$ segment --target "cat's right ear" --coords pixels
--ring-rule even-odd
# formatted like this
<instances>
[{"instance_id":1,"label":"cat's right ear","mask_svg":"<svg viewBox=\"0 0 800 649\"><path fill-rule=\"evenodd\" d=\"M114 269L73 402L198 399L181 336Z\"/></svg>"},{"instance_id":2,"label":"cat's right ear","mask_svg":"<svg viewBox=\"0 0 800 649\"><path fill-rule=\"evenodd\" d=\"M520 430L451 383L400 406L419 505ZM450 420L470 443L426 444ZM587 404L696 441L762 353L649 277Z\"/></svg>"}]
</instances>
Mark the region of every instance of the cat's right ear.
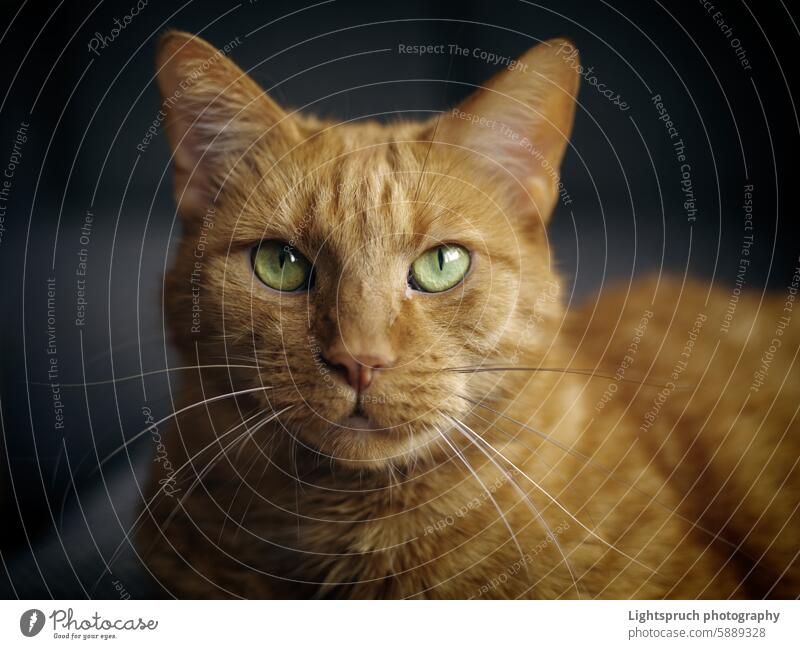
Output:
<instances>
[{"instance_id":1,"label":"cat's right ear","mask_svg":"<svg viewBox=\"0 0 800 649\"><path fill-rule=\"evenodd\" d=\"M544 222L549 218L560 191L559 167L566 149L574 117L576 97L580 78L578 52L570 40L554 39L542 43L526 52L509 68L497 74L456 108L435 121L432 131L434 140L455 145L466 156L475 160L509 198L512 209L526 220L534 213Z\"/></svg>"},{"instance_id":2,"label":"cat's right ear","mask_svg":"<svg viewBox=\"0 0 800 649\"><path fill-rule=\"evenodd\" d=\"M243 154L254 144L268 141L268 145L285 144L298 137L297 126L273 100L243 71L224 54L199 37L184 32L170 31L160 38L156 55L157 82L161 93L165 132L172 152L175 176L174 193L179 212L187 220L202 216L211 203L225 178Z\"/></svg>"}]
</instances>

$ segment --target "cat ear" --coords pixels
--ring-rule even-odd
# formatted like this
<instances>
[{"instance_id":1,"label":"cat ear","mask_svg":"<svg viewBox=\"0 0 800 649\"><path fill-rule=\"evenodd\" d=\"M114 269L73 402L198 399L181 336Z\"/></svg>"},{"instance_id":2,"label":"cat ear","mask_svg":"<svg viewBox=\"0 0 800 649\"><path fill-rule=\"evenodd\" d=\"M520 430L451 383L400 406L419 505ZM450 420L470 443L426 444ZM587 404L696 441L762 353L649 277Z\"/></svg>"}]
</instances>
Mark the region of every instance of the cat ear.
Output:
<instances>
[{"instance_id":1,"label":"cat ear","mask_svg":"<svg viewBox=\"0 0 800 649\"><path fill-rule=\"evenodd\" d=\"M268 139L271 145L277 140L287 141L297 136L297 127L277 104L244 72L221 51L194 35L172 30L160 38L156 57L157 81L161 94L165 132L172 152L175 176L175 199L182 217L189 218L205 213L226 175L245 151L261 138Z\"/></svg>"},{"instance_id":2,"label":"cat ear","mask_svg":"<svg viewBox=\"0 0 800 649\"><path fill-rule=\"evenodd\" d=\"M536 212L544 220L549 218L561 187L559 179L559 167L565 151L573 122L579 80L577 51L573 44L564 39L552 39L529 50L511 66L498 74L456 108L441 117L433 139L468 149L470 155L492 175L494 181L508 186L506 194L512 199L512 210L528 215Z\"/></svg>"}]
</instances>

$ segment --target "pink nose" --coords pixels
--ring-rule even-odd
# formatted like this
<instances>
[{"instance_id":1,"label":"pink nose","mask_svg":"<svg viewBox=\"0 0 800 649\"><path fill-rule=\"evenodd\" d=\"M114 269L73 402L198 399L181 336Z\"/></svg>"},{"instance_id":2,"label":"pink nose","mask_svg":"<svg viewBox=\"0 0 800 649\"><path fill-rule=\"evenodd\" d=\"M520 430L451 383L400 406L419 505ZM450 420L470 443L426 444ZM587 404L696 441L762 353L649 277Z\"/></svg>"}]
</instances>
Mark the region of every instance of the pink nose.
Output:
<instances>
[{"instance_id":1,"label":"pink nose","mask_svg":"<svg viewBox=\"0 0 800 649\"><path fill-rule=\"evenodd\" d=\"M375 370L391 366L391 359L378 355L359 355L355 357L345 351L336 351L324 356L328 363L341 371L351 387L358 392L364 391L372 382Z\"/></svg>"}]
</instances>

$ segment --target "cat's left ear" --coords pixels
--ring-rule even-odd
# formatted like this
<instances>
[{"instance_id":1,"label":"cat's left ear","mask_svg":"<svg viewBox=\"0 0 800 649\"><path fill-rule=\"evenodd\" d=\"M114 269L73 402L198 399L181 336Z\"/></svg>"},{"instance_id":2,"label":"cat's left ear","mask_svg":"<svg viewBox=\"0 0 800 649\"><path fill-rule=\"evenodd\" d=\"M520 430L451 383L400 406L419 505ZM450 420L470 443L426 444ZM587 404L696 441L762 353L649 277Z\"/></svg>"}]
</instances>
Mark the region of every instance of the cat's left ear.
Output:
<instances>
[{"instance_id":1,"label":"cat's left ear","mask_svg":"<svg viewBox=\"0 0 800 649\"><path fill-rule=\"evenodd\" d=\"M169 31L160 40L156 55L157 81L161 93L165 130L173 155L175 177L174 192L179 212L188 222L202 216L227 176L241 162L241 157L253 145L262 144L270 147L289 146L299 137L297 124L242 70L227 56L199 37L181 31Z\"/></svg>"},{"instance_id":2,"label":"cat's left ear","mask_svg":"<svg viewBox=\"0 0 800 649\"><path fill-rule=\"evenodd\" d=\"M549 218L559 194L559 170L572 127L579 81L577 49L566 39L554 39L542 43L528 51L511 66L495 76L456 108L440 117L432 139L457 146L475 160L496 183L500 183L511 200L512 209L526 217L536 214L545 222Z\"/></svg>"}]
</instances>

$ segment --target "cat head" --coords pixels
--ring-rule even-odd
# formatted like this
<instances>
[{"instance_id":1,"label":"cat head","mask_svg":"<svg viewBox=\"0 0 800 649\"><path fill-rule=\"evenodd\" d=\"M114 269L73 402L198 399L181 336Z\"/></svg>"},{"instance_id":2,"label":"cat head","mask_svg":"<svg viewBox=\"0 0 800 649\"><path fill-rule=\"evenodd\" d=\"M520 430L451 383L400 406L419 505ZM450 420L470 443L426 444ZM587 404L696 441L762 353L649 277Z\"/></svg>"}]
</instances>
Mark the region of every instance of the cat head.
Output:
<instances>
[{"instance_id":1,"label":"cat head","mask_svg":"<svg viewBox=\"0 0 800 649\"><path fill-rule=\"evenodd\" d=\"M234 368L224 378L265 390L251 393L265 411L286 411L279 417L285 432L305 446L350 466L378 468L436 455L439 435L470 410L470 400L500 394L497 374L464 371L470 367L537 362L551 342L561 314L545 227L561 192L558 170L568 142L578 84L573 46L562 40L546 41L527 52L514 67L502 71L455 108L421 122L332 122L282 108L223 53L189 33L170 32L161 39L157 59L157 76L174 169L174 194L184 233L165 295L173 337L194 363L258 366L258 370Z\"/></svg>"}]
</instances>

